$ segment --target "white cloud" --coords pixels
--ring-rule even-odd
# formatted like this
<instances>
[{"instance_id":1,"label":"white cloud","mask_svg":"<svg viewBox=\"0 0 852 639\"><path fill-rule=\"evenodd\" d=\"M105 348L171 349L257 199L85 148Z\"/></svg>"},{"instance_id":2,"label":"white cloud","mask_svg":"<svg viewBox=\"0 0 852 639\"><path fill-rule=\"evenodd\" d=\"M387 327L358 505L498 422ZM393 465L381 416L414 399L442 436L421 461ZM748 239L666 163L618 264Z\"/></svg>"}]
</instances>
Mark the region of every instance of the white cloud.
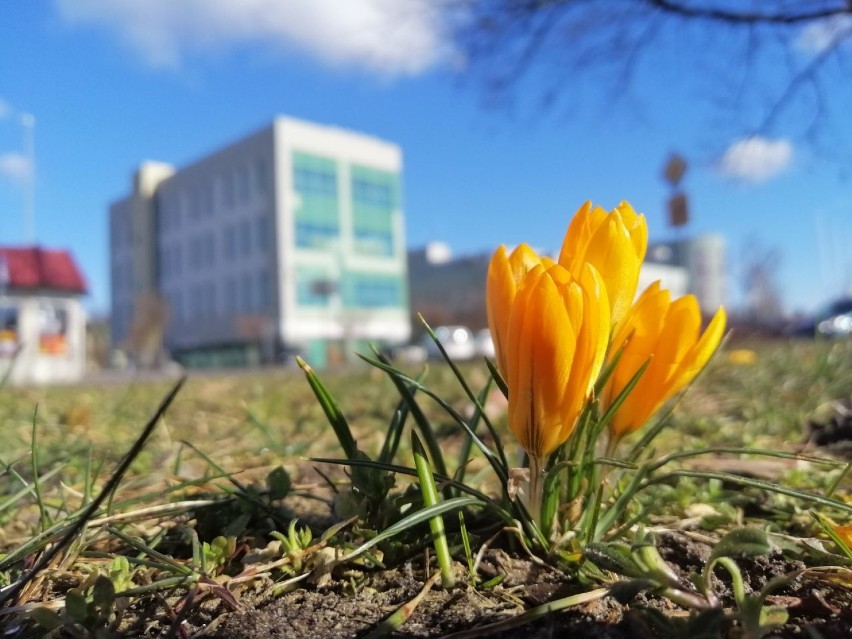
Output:
<instances>
[{"instance_id":1,"label":"white cloud","mask_svg":"<svg viewBox=\"0 0 852 639\"><path fill-rule=\"evenodd\" d=\"M852 36L852 17L846 16L837 16L810 23L802 29L796 41L797 48L808 53L819 54L837 45Z\"/></svg>"},{"instance_id":2,"label":"white cloud","mask_svg":"<svg viewBox=\"0 0 852 639\"><path fill-rule=\"evenodd\" d=\"M12 108L10 104L6 101L0 98L0 120L4 119L12 114Z\"/></svg>"},{"instance_id":3,"label":"white cloud","mask_svg":"<svg viewBox=\"0 0 852 639\"><path fill-rule=\"evenodd\" d=\"M770 140L759 136L739 140L731 144L722 156L719 168L724 175L750 183L761 183L778 176L790 166L793 158L793 147L789 140L785 139Z\"/></svg>"},{"instance_id":4,"label":"white cloud","mask_svg":"<svg viewBox=\"0 0 852 639\"><path fill-rule=\"evenodd\" d=\"M0 177L6 177L18 182L23 182L30 178L30 163L25 155L18 153L6 153L0 155Z\"/></svg>"},{"instance_id":5,"label":"white cloud","mask_svg":"<svg viewBox=\"0 0 852 639\"><path fill-rule=\"evenodd\" d=\"M56 0L56 5L62 17L71 24L100 26L117 32L123 41L155 67L177 68L187 54L214 51L253 43L300 50L333 65L361 67L388 75L411 75L423 71L449 53L441 12L428 0Z\"/></svg>"}]
</instances>

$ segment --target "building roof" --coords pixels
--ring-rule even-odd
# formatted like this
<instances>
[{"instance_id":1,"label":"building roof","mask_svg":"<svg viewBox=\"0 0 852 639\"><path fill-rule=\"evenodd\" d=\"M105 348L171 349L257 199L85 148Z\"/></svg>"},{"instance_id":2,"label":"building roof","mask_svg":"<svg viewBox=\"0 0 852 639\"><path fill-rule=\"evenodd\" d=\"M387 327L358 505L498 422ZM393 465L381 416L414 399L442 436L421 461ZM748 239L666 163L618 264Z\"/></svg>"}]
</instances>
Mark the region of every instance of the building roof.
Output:
<instances>
[{"instance_id":1,"label":"building roof","mask_svg":"<svg viewBox=\"0 0 852 639\"><path fill-rule=\"evenodd\" d=\"M64 250L55 250L38 247L0 247L0 287L11 290L34 289L45 289L76 294L85 294L87 290L86 282L71 254Z\"/></svg>"}]
</instances>

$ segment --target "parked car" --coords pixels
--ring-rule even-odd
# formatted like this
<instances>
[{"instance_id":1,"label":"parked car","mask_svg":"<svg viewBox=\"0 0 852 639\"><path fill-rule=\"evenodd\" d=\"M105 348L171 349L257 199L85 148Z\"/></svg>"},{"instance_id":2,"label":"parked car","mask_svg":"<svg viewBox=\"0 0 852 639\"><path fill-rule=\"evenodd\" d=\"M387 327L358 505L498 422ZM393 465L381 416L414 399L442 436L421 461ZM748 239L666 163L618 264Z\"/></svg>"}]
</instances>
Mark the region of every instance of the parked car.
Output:
<instances>
[{"instance_id":1,"label":"parked car","mask_svg":"<svg viewBox=\"0 0 852 639\"><path fill-rule=\"evenodd\" d=\"M836 300L828 304L821 312L816 314L816 333L828 337L835 337L852 336L852 297L847 297Z\"/></svg>"},{"instance_id":2,"label":"parked car","mask_svg":"<svg viewBox=\"0 0 852 639\"><path fill-rule=\"evenodd\" d=\"M475 348L477 356L493 359L495 356L495 346L492 337L491 331L488 329L482 329L476 333L475 340Z\"/></svg>"},{"instance_id":3,"label":"parked car","mask_svg":"<svg viewBox=\"0 0 852 639\"><path fill-rule=\"evenodd\" d=\"M472 359L477 355L475 339L473 334L467 327L458 325L440 326L434 329L435 334L451 359L455 361L460 361ZM427 333L421 340L421 344L425 349L429 358L441 358L442 356L437 345Z\"/></svg>"},{"instance_id":4,"label":"parked car","mask_svg":"<svg viewBox=\"0 0 852 639\"><path fill-rule=\"evenodd\" d=\"M823 307L813 315L799 321L794 324L789 331L791 335L798 337L811 337L818 336L835 338L834 337L852 336L852 297L845 297L830 302Z\"/></svg>"}]
</instances>

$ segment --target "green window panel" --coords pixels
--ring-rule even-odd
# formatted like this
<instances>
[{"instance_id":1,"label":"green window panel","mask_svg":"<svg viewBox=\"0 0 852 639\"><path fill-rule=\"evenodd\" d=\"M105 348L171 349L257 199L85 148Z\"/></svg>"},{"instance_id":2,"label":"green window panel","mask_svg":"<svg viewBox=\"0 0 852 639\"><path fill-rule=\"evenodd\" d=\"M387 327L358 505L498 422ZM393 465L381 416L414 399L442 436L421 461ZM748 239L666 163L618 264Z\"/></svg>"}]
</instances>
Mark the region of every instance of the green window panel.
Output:
<instances>
[{"instance_id":1,"label":"green window panel","mask_svg":"<svg viewBox=\"0 0 852 639\"><path fill-rule=\"evenodd\" d=\"M330 304L331 298L337 289L337 283L329 277L327 273L321 269L298 268L296 272L296 301L299 306L310 307L325 307Z\"/></svg>"},{"instance_id":2,"label":"green window panel","mask_svg":"<svg viewBox=\"0 0 852 639\"><path fill-rule=\"evenodd\" d=\"M394 254L393 221L394 212L399 209L399 176L393 173L356 165L351 167L353 207L353 229L355 250L362 254L389 256Z\"/></svg>"},{"instance_id":3,"label":"green window panel","mask_svg":"<svg viewBox=\"0 0 852 639\"><path fill-rule=\"evenodd\" d=\"M293 175L294 187L299 199L299 204L295 211L295 241L297 247L313 249L326 247L333 243L339 235L339 204L337 174L337 166L334 160L295 151L293 155Z\"/></svg>"},{"instance_id":4,"label":"green window panel","mask_svg":"<svg viewBox=\"0 0 852 639\"><path fill-rule=\"evenodd\" d=\"M351 273L345 278L343 292L343 301L345 306L352 308L396 308L403 307L406 303L404 282L402 276L392 275L381 275L361 273Z\"/></svg>"}]
</instances>

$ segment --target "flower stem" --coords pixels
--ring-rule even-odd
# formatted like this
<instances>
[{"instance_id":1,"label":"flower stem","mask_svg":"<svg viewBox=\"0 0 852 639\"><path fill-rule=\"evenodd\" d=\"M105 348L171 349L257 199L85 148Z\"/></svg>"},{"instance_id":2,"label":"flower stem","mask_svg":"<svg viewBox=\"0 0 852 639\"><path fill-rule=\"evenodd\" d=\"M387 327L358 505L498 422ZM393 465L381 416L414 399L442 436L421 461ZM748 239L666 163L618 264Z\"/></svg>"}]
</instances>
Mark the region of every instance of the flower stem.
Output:
<instances>
[{"instance_id":1,"label":"flower stem","mask_svg":"<svg viewBox=\"0 0 852 639\"><path fill-rule=\"evenodd\" d=\"M543 480L543 460L537 456L529 455L529 462L530 475L529 484L529 490L527 506L531 518L541 527L541 509L544 483Z\"/></svg>"}]
</instances>

